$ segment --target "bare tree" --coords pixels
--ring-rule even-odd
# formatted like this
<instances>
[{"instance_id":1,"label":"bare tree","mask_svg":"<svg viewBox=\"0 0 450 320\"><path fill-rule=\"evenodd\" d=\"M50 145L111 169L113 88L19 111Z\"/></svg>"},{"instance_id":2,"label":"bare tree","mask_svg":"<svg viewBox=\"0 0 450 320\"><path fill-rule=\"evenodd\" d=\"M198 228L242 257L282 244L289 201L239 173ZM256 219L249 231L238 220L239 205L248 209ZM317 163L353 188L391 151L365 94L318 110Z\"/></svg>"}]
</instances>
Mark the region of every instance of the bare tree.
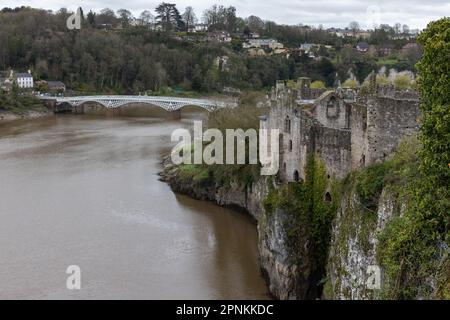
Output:
<instances>
[{"instance_id":1,"label":"bare tree","mask_svg":"<svg viewBox=\"0 0 450 320\"><path fill-rule=\"evenodd\" d=\"M119 17L123 27L129 26L130 23L133 18L133 17L130 11L125 9L119 9L117 12L117 13Z\"/></svg>"},{"instance_id":2,"label":"bare tree","mask_svg":"<svg viewBox=\"0 0 450 320\"><path fill-rule=\"evenodd\" d=\"M396 34L400 34L401 32L401 24L399 23L395 23L394 27L393 27Z\"/></svg>"},{"instance_id":3,"label":"bare tree","mask_svg":"<svg viewBox=\"0 0 450 320\"><path fill-rule=\"evenodd\" d=\"M144 10L140 15L140 19L141 19L143 24L148 27L150 28L153 27L153 26L155 22L155 17L150 11L146 10Z\"/></svg>"},{"instance_id":4,"label":"bare tree","mask_svg":"<svg viewBox=\"0 0 450 320\"><path fill-rule=\"evenodd\" d=\"M237 22L236 14L236 10L234 6L225 7L221 5L214 5L208 9L204 11L203 16L203 20L205 24L207 24L210 31L219 30L225 30L229 32L234 32L236 28Z\"/></svg>"},{"instance_id":5,"label":"bare tree","mask_svg":"<svg viewBox=\"0 0 450 320\"><path fill-rule=\"evenodd\" d=\"M349 23L349 28L352 32L354 37L355 35L356 37L357 32L360 30L360 26L358 22L357 21L353 21Z\"/></svg>"},{"instance_id":6,"label":"bare tree","mask_svg":"<svg viewBox=\"0 0 450 320\"><path fill-rule=\"evenodd\" d=\"M188 31L194 26L197 21L197 17L196 16L194 10L191 6L187 6L189 7L186 7L185 11L182 15L182 18L184 22L186 30Z\"/></svg>"},{"instance_id":7,"label":"bare tree","mask_svg":"<svg viewBox=\"0 0 450 320\"><path fill-rule=\"evenodd\" d=\"M100 24L109 24L113 25L115 24L117 19L115 15L114 11L108 8L105 8L101 10L97 17L97 22Z\"/></svg>"},{"instance_id":8,"label":"bare tree","mask_svg":"<svg viewBox=\"0 0 450 320\"><path fill-rule=\"evenodd\" d=\"M255 32L261 32L264 28L264 21L260 18L256 16L252 15L245 19L246 24L250 30L250 31Z\"/></svg>"},{"instance_id":9,"label":"bare tree","mask_svg":"<svg viewBox=\"0 0 450 320\"><path fill-rule=\"evenodd\" d=\"M402 27L403 34L408 35L410 33L410 29L408 25L406 24L405 23Z\"/></svg>"}]
</instances>

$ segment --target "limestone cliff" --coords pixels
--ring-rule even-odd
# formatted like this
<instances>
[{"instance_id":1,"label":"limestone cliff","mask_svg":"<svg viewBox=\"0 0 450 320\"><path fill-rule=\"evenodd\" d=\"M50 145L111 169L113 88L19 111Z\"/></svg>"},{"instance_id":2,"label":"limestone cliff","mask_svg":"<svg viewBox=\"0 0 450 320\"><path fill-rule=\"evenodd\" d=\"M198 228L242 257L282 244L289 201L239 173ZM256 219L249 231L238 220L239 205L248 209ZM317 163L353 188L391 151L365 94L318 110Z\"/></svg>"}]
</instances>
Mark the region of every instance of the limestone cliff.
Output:
<instances>
[{"instance_id":1,"label":"limestone cliff","mask_svg":"<svg viewBox=\"0 0 450 320\"><path fill-rule=\"evenodd\" d=\"M397 214L398 205L395 197L388 189L384 189L379 199L377 208L373 210L367 208L361 203L358 195L354 191L350 191L342 198L333 227L328 266L328 274L332 292L327 292L328 298L341 299L375 299L379 297L379 289L371 289L366 285L374 271L370 268L377 268L379 264L376 257L378 243L377 237L384 229L387 223Z\"/></svg>"}]
</instances>

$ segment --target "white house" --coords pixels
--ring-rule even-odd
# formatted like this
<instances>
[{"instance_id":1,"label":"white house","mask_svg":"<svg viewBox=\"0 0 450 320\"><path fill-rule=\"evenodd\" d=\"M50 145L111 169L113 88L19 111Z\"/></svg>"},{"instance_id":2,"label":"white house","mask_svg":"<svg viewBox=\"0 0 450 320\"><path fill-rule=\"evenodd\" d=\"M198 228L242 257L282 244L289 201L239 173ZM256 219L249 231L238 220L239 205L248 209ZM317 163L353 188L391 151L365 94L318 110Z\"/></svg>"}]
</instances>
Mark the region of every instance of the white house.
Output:
<instances>
[{"instance_id":1,"label":"white house","mask_svg":"<svg viewBox=\"0 0 450 320\"><path fill-rule=\"evenodd\" d=\"M281 49L285 46L277 41L273 39L249 39L248 42L244 43L243 46L244 49L253 48L255 48L268 47L273 50L277 49Z\"/></svg>"},{"instance_id":2,"label":"white house","mask_svg":"<svg viewBox=\"0 0 450 320\"><path fill-rule=\"evenodd\" d=\"M19 87L22 88L33 88L34 86L33 75L32 77L31 72L32 71L28 70L28 73L14 73L14 79Z\"/></svg>"}]
</instances>

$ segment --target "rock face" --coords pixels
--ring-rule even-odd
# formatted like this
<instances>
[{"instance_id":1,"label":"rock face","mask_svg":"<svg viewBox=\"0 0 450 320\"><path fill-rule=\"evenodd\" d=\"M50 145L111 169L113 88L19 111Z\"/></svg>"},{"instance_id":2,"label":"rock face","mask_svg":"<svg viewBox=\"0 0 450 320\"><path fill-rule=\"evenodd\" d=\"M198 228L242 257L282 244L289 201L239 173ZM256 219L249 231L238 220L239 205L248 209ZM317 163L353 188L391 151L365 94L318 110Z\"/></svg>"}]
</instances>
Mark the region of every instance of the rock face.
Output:
<instances>
[{"instance_id":1,"label":"rock face","mask_svg":"<svg viewBox=\"0 0 450 320\"><path fill-rule=\"evenodd\" d=\"M259 244L259 248L261 267L268 280L269 288L270 292L279 299L302 299L315 298L311 296L311 283L309 278L310 270L310 250L308 240L305 240L297 251L293 254L288 242L288 227L291 219L282 209L276 209L274 213L263 217L258 225Z\"/></svg>"},{"instance_id":2,"label":"rock face","mask_svg":"<svg viewBox=\"0 0 450 320\"><path fill-rule=\"evenodd\" d=\"M176 166L168 164L166 159L163 172L161 174L161 180L167 182L175 192L186 194L196 199L213 201L219 205L235 209L239 211L248 213L258 226L258 245L260 256L260 268L268 283L270 294L279 299L305 299L309 291L308 280L300 274L307 274L308 259L302 259L300 266L298 260L290 253L286 243L287 234L286 227L289 223L288 218L282 210L278 210L269 216L264 213L263 200L267 197L270 180L262 178L250 186L246 186L233 180L225 186L219 184L210 179L199 181L182 179ZM307 242L302 248L308 249ZM299 272L299 268L303 268L303 273Z\"/></svg>"},{"instance_id":3,"label":"rock face","mask_svg":"<svg viewBox=\"0 0 450 320\"><path fill-rule=\"evenodd\" d=\"M380 197L377 208L374 212L361 206L355 193L351 192L343 198L335 220L333 226L332 238L329 256L328 269L328 273L331 283L334 299L376 299L379 292L377 289L372 289L367 284L370 276L375 274L375 270L378 266L376 261L377 239L378 234L384 229L388 221L397 214L395 208L396 208L395 197L385 188ZM380 279L382 284L382 276Z\"/></svg>"}]
</instances>

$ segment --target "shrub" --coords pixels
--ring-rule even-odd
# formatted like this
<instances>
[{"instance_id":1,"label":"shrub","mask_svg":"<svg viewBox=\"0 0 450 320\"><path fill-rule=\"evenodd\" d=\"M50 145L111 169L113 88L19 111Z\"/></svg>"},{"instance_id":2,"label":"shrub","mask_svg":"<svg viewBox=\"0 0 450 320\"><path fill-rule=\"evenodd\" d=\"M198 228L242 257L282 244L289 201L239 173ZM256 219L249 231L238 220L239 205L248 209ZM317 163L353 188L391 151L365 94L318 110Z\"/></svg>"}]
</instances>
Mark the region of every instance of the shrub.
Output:
<instances>
[{"instance_id":1,"label":"shrub","mask_svg":"<svg viewBox=\"0 0 450 320\"><path fill-rule=\"evenodd\" d=\"M411 87L411 80L409 76L400 74L396 76L394 80L394 85L396 89L401 90L407 89Z\"/></svg>"},{"instance_id":2,"label":"shrub","mask_svg":"<svg viewBox=\"0 0 450 320\"><path fill-rule=\"evenodd\" d=\"M384 75L377 75L376 78L376 83L380 86L388 86L390 83L389 79Z\"/></svg>"},{"instance_id":3,"label":"shrub","mask_svg":"<svg viewBox=\"0 0 450 320\"><path fill-rule=\"evenodd\" d=\"M359 85L358 81L356 80L349 79L345 81L342 85L343 88L353 88L353 89L358 87Z\"/></svg>"},{"instance_id":4,"label":"shrub","mask_svg":"<svg viewBox=\"0 0 450 320\"><path fill-rule=\"evenodd\" d=\"M387 171L387 163L382 163L380 164L375 164L368 167L357 175L357 192L360 197L363 204L364 205L369 208L376 208L384 183L385 176Z\"/></svg>"},{"instance_id":5,"label":"shrub","mask_svg":"<svg viewBox=\"0 0 450 320\"><path fill-rule=\"evenodd\" d=\"M310 89L320 89L325 88L325 86L324 82L318 80L313 82L312 82L310 87L312 88Z\"/></svg>"}]
</instances>

